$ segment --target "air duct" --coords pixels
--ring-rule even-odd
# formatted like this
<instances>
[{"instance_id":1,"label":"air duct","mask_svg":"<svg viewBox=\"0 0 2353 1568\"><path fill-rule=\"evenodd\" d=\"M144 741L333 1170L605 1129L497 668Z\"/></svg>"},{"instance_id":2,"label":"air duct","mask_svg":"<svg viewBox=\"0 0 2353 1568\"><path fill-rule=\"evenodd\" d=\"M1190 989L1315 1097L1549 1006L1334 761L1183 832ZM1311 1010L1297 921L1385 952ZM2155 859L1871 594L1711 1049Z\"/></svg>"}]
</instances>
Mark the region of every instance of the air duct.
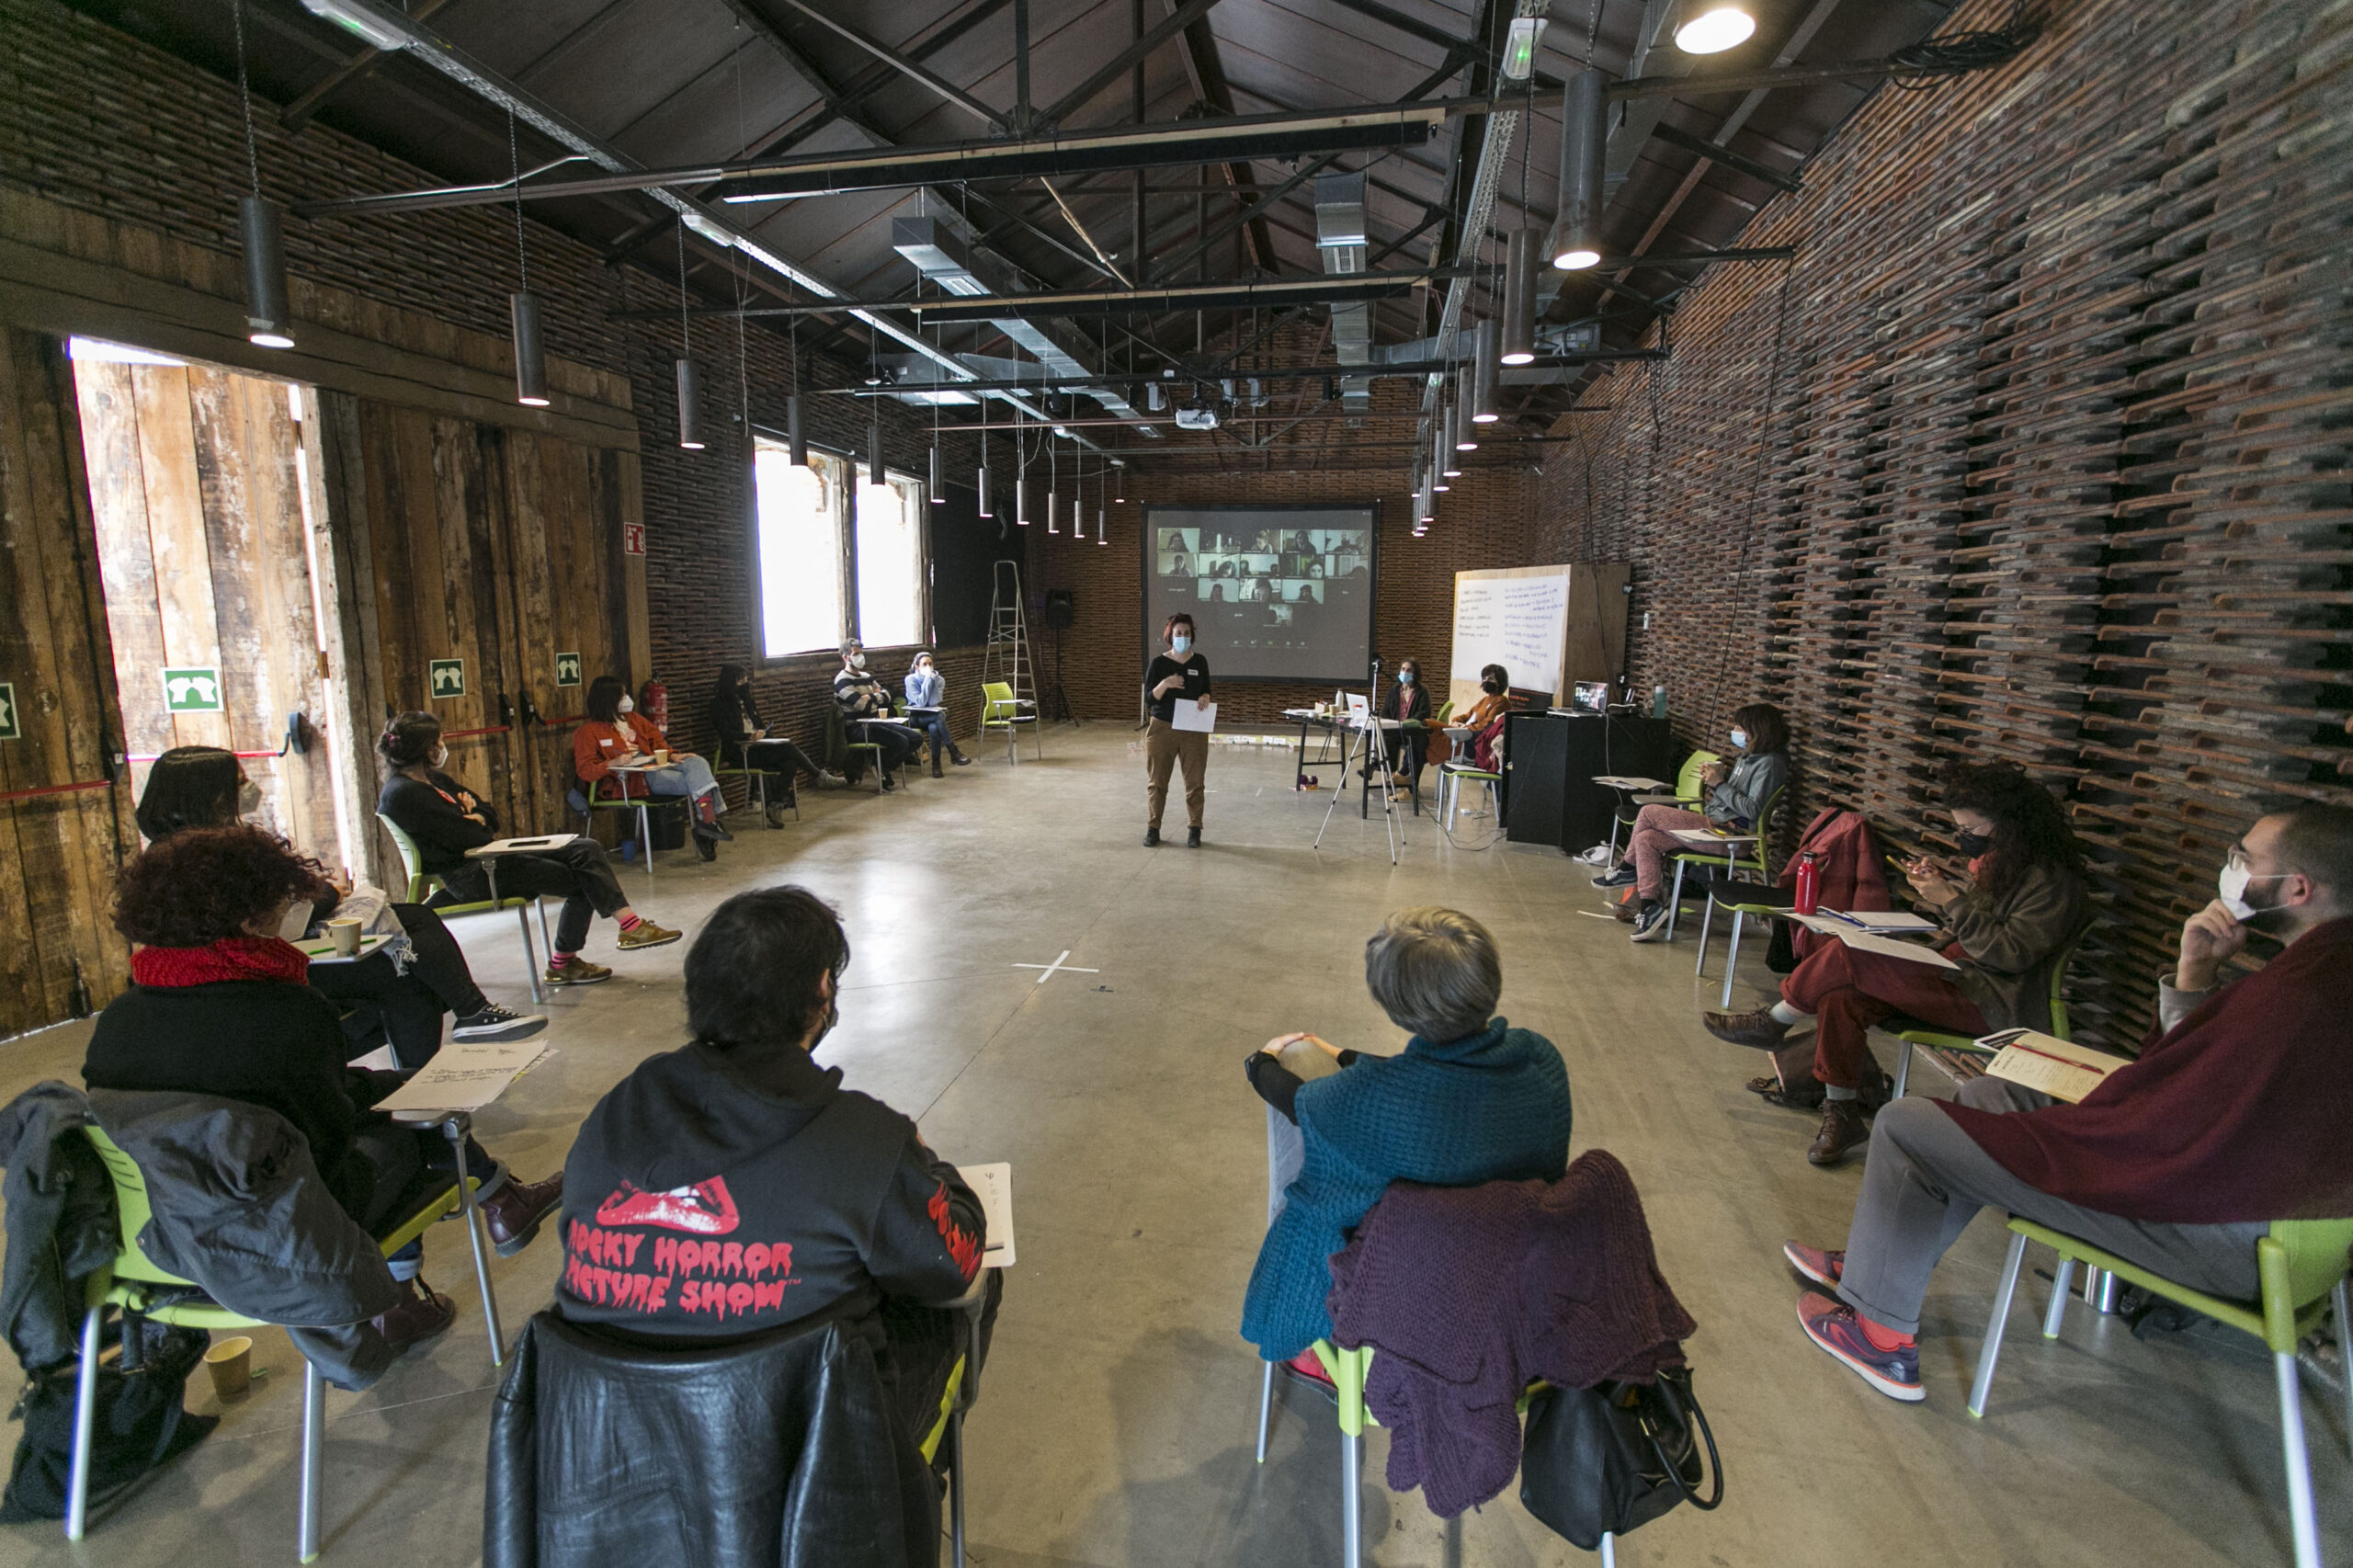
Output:
<instances>
[{"instance_id":1,"label":"air duct","mask_svg":"<svg viewBox=\"0 0 2353 1568\"><path fill-rule=\"evenodd\" d=\"M1325 275L1357 275L1367 270L1367 237L1364 204L1365 175L1358 173L1320 175L1313 181L1318 247ZM1371 306L1359 302L1331 306L1331 334L1336 359L1344 366L1369 364L1371 359ZM1342 378L1339 401L1345 413L1360 414L1370 411L1370 381L1363 378Z\"/></svg>"}]
</instances>

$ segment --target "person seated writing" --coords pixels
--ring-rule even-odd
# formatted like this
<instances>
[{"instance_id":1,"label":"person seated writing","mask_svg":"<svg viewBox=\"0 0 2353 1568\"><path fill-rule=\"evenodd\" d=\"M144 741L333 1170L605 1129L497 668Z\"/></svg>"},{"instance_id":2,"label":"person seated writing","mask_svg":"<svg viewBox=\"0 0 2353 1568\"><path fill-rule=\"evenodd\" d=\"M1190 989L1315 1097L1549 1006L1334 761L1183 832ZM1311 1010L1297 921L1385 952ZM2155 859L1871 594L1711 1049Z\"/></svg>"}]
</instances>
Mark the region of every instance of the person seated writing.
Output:
<instances>
[{"instance_id":1,"label":"person seated writing","mask_svg":"<svg viewBox=\"0 0 2353 1568\"><path fill-rule=\"evenodd\" d=\"M1557 1179L1564 1173L1572 1122L1570 1087L1562 1054L1547 1039L1493 1016L1503 981L1495 938L1478 921L1455 910L1429 906L1393 913L1366 945L1366 979L1371 995L1409 1039L1393 1057L1343 1051L1310 1034L1280 1035L1245 1060L1252 1086L1298 1133L1271 1153L1285 1204L1267 1231L1247 1287L1241 1331L1267 1360L1287 1363L1293 1374L1327 1381L1312 1345L1330 1335L1328 1261L1394 1179L1461 1187L1496 1180ZM1277 1060L1285 1047L1304 1040L1338 1059L1344 1071L1303 1083Z\"/></svg>"},{"instance_id":2,"label":"person seated writing","mask_svg":"<svg viewBox=\"0 0 2353 1568\"><path fill-rule=\"evenodd\" d=\"M736 766L767 774L767 813L769 827L782 826L782 812L795 807L797 774L807 773L819 789L842 787L847 781L814 764L790 739L772 737L754 705L751 676L744 665L729 663L720 666L709 713L722 766Z\"/></svg>"},{"instance_id":3,"label":"person seated writing","mask_svg":"<svg viewBox=\"0 0 2353 1568\"><path fill-rule=\"evenodd\" d=\"M348 1068L338 1008L306 983L308 960L277 935L290 912L330 892L323 869L261 828L241 825L192 828L163 838L125 865L117 882L114 925L133 945L131 988L103 1009L91 1036L82 1076L91 1089L176 1092L238 1100L278 1113L303 1136L318 1176L350 1218L374 1232L407 1217L395 1208L429 1168L456 1176L449 1143L438 1129L404 1127L369 1108L402 1084L402 1075ZM563 1177L526 1186L469 1139L465 1153L467 1173L480 1182L480 1209L501 1256L520 1252L561 1200ZM388 1259L404 1299L373 1323L397 1353L449 1327L456 1312L450 1299L422 1286L420 1240Z\"/></svg>"},{"instance_id":4,"label":"person seated writing","mask_svg":"<svg viewBox=\"0 0 2353 1568\"><path fill-rule=\"evenodd\" d=\"M412 1073L426 1064L442 1045L443 1017L453 1017L452 1039L492 1041L526 1039L546 1028L545 1017L516 1013L489 1002L475 983L461 949L438 914L422 904L392 901L381 890L337 880L329 873L330 892L290 916L285 937L314 935L330 917L356 918L385 935L403 937L361 960L317 966L310 976L313 988L379 1023L401 1070ZM261 793L233 752L211 746L182 746L165 751L153 763L134 812L142 835L155 843L193 828L232 825L261 808ZM377 1037L371 1025L361 1050L371 1049Z\"/></svg>"},{"instance_id":5,"label":"person seated writing","mask_svg":"<svg viewBox=\"0 0 2353 1568\"><path fill-rule=\"evenodd\" d=\"M962 754L954 742L945 713L946 686L931 652L918 651L904 681L904 694L911 724L930 738L931 777L942 777L941 756L944 750L955 766L969 766L972 759Z\"/></svg>"},{"instance_id":6,"label":"person seated writing","mask_svg":"<svg viewBox=\"0 0 2353 1568\"><path fill-rule=\"evenodd\" d=\"M574 767L583 788L593 790L601 784L604 796L683 798L688 801L689 825L699 858L715 860L717 841L733 838L719 819L724 804L708 762L696 754L672 750L661 732L635 711L635 704L620 678L606 674L591 681L585 702L587 716L574 736Z\"/></svg>"},{"instance_id":7,"label":"person seated writing","mask_svg":"<svg viewBox=\"0 0 2353 1568\"><path fill-rule=\"evenodd\" d=\"M489 867L465 853L498 838L496 812L443 770L449 759L438 716L413 710L389 722L377 745L391 771L376 808L416 845L424 871L438 876L445 885L427 905L476 903L490 897ZM579 835L553 848L499 856L497 888L500 896L558 896L564 900L543 978L551 985L583 985L605 981L613 971L580 957L594 915L614 918L619 927L618 945L624 949L653 948L678 941L682 934L642 918L629 904L604 849L592 839Z\"/></svg>"},{"instance_id":8,"label":"person seated writing","mask_svg":"<svg viewBox=\"0 0 2353 1568\"><path fill-rule=\"evenodd\" d=\"M862 644L853 638L840 644L842 666L833 679L833 698L842 715L845 729L853 743L873 743L881 747L882 793L894 789L891 775L921 749L923 733L893 720L892 703L880 679L869 670Z\"/></svg>"},{"instance_id":9,"label":"person seated writing","mask_svg":"<svg viewBox=\"0 0 2353 1568\"><path fill-rule=\"evenodd\" d=\"M1676 831L1712 828L1733 834L1761 828L1767 803L1789 782L1788 730L1780 710L1768 703L1752 703L1734 711L1730 729L1731 744L1743 754L1732 764L1719 760L1703 766L1699 778L1706 793L1702 812L1665 804L1647 805L1637 815L1626 856L1614 869L1592 880L1595 887L1612 889L1635 886L1640 903L1631 939L1637 943L1664 942L1666 936L1665 869L1673 853L1695 846L1675 836Z\"/></svg>"},{"instance_id":10,"label":"person seated writing","mask_svg":"<svg viewBox=\"0 0 2353 1568\"><path fill-rule=\"evenodd\" d=\"M981 1269L985 1227L979 1201L953 1166L928 1150L911 1119L867 1095L842 1088L842 1068L817 1066L813 1054L839 1019L839 985L851 947L834 910L803 887L781 886L733 895L708 918L683 965L688 1045L645 1060L603 1096L581 1126L566 1163L565 1265L555 1289L557 1315L645 1345L699 1345L745 1338L818 1316L846 1320L873 1336L905 1429L916 1439L936 1421L958 1351L950 1313L925 1305L962 1296ZM1001 1289L1001 1272L991 1271L981 1326L983 1358Z\"/></svg>"},{"instance_id":11,"label":"person seated writing","mask_svg":"<svg viewBox=\"0 0 2353 1568\"><path fill-rule=\"evenodd\" d=\"M2078 1104L2063 1104L1989 1074L1963 1084L1954 1102L1911 1096L1879 1113L1845 1249L1787 1244L1785 1256L1802 1275L1837 1295L1802 1294L1797 1313L1806 1335L1881 1392L1910 1403L1924 1399L1916 1335L1931 1272L1981 1207L2006 1211L2085 1241L2197 1291L2240 1302L2259 1297L2256 1244L2274 1220L2353 1218L2353 808L2306 802L2261 817L2229 853L2215 898L2184 923L2175 975L2157 988L2157 1023L2137 1060L2117 1069ZM2285 950L2251 976L2217 987L2220 967L2244 949L2251 930L2285 942Z\"/></svg>"},{"instance_id":12,"label":"person seated writing","mask_svg":"<svg viewBox=\"0 0 2353 1568\"><path fill-rule=\"evenodd\" d=\"M1857 949L1827 937L1781 983L1781 999L1769 1009L1742 1014L1707 1013L1702 1023L1717 1039L1776 1050L1792 1027L1817 1019L1813 1074L1824 1087L1823 1120L1807 1157L1817 1165L1836 1165L1868 1138L1859 1093L1880 1073L1866 1041L1870 1027L1900 1013L1971 1039L2017 1026L2049 1030L2051 969L2083 926L2088 903L2081 852L2058 801L2015 764L1954 765L1946 775L1943 803L1956 828L1955 845L1968 863L1965 877L1952 881L1925 858L1909 861L1904 870L1918 898L1943 924L1931 941L1960 967L1950 970Z\"/></svg>"}]
</instances>

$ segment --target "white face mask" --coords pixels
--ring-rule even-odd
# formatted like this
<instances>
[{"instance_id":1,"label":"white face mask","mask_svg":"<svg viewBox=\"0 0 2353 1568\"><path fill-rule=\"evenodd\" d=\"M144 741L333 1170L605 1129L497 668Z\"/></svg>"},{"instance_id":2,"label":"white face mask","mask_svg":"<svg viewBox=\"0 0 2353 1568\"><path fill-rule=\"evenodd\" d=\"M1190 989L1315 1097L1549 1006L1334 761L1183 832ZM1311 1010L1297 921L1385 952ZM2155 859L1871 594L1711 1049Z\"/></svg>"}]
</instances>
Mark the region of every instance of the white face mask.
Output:
<instances>
[{"instance_id":1,"label":"white face mask","mask_svg":"<svg viewBox=\"0 0 2353 1568\"><path fill-rule=\"evenodd\" d=\"M2256 879L2245 865L2234 862L2226 864L2218 880L2219 898L2234 920L2245 924L2274 912L2274 908L2258 908L2246 902L2245 895L2252 881L2284 880L2285 873Z\"/></svg>"},{"instance_id":2,"label":"white face mask","mask_svg":"<svg viewBox=\"0 0 2353 1568\"><path fill-rule=\"evenodd\" d=\"M1175 653L1181 657L1188 653L1191 645L1191 637L1179 634L1172 637L1170 645Z\"/></svg>"},{"instance_id":3,"label":"white face mask","mask_svg":"<svg viewBox=\"0 0 2353 1568\"><path fill-rule=\"evenodd\" d=\"M1742 729L1734 728L1730 733L1731 744L1736 748L1745 750L1748 744L1747 733Z\"/></svg>"},{"instance_id":4,"label":"white face mask","mask_svg":"<svg viewBox=\"0 0 2353 1568\"><path fill-rule=\"evenodd\" d=\"M449 754L446 745L438 746L427 759L428 766L435 769L440 769L446 767L449 757Z\"/></svg>"},{"instance_id":5,"label":"white face mask","mask_svg":"<svg viewBox=\"0 0 2353 1568\"><path fill-rule=\"evenodd\" d=\"M240 817L251 815L259 810L262 804L262 794L257 785L249 779L241 779L237 790L237 812Z\"/></svg>"},{"instance_id":6,"label":"white face mask","mask_svg":"<svg viewBox=\"0 0 2353 1568\"><path fill-rule=\"evenodd\" d=\"M629 714L634 711L635 706L632 699L625 695L619 699L617 705L617 712L623 715Z\"/></svg>"},{"instance_id":7,"label":"white face mask","mask_svg":"<svg viewBox=\"0 0 2353 1568\"><path fill-rule=\"evenodd\" d=\"M867 666L867 660L863 653L853 653L850 656L849 663L852 668L861 670Z\"/></svg>"}]
</instances>

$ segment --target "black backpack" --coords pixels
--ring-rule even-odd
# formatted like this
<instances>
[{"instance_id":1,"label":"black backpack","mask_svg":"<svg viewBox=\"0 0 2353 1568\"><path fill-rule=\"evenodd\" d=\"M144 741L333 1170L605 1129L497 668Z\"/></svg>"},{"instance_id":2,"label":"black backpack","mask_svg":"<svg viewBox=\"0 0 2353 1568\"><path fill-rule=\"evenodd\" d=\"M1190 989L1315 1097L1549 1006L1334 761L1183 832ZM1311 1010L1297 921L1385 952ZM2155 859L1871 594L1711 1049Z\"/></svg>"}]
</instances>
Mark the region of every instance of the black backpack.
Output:
<instances>
[{"instance_id":1,"label":"black backpack","mask_svg":"<svg viewBox=\"0 0 2353 1568\"><path fill-rule=\"evenodd\" d=\"M168 1327L142 1317L111 1319L104 1331L95 1401L88 1500L94 1509L197 1443L217 1425L218 1416L189 1415L183 1407L186 1381L201 1360L210 1338L201 1331ZM5 1494L0 1495L0 1524L63 1518L72 1456L79 1362L69 1361L31 1374L12 1416L24 1422ZM103 1345L119 1343L119 1358L103 1358Z\"/></svg>"}]
</instances>

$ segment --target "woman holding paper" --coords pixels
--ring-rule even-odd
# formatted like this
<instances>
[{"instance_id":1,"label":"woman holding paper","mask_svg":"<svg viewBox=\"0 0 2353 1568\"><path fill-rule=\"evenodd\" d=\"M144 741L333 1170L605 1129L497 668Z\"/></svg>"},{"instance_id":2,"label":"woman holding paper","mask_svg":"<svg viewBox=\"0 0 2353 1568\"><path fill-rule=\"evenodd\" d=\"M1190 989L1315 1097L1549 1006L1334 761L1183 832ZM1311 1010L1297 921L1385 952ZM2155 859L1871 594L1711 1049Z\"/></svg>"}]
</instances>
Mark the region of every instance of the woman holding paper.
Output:
<instances>
[{"instance_id":1,"label":"woman holding paper","mask_svg":"<svg viewBox=\"0 0 2353 1568\"><path fill-rule=\"evenodd\" d=\"M1182 762L1188 821L1188 847L1199 847L1205 794L1204 781L1209 734L1206 729L1179 729L1176 722L1177 704L1188 701L1198 716L1211 712L1210 672L1205 657L1193 651L1194 620L1188 613L1171 614L1163 627L1166 653L1152 659L1145 675L1150 717L1146 744L1148 777L1148 824L1143 844L1157 846L1171 770Z\"/></svg>"},{"instance_id":2,"label":"woman holding paper","mask_svg":"<svg viewBox=\"0 0 2353 1568\"><path fill-rule=\"evenodd\" d=\"M1944 802L1955 826L1954 846L1967 860L1967 874L1952 879L1924 857L1904 866L1918 902L1933 910L1942 925L1930 940L1952 967L1859 949L1840 940L1824 944L1782 982L1782 999L1768 1009L1736 1015L1708 1013L1702 1021L1711 1033L1730 1042L1778 1050L1790 1028L1811 1018L1818 1020L1813 1068L1824 1091L1823 1121L1807 1157L1819 1166L1835 1165L1869 1138L1859 1094L1881 1077L1866 1040L1870 1026L1902 1014L1940 1029L1977 1037L2013 1027L2049 1030L2051 971L2085 926L2087 897L2081 852L2057 801L2013 764L1954 765L1945 778Z\"/></svg>"},{"instance_id":3,"label":"woman holding paper","mask_svg":"<svg viewBox=\"0 0 2353 1568\"><path fill-rule=\"evenodd\" d=\"M371 1108L403 1083L401 1076L347 1067L337 1008L309 985L306 955L276 935L293 912L331 892L321 868L259 827L194 828L161 839L122 868L116 890L114 924L133 945L131 989L103 1010L92 1035L82 1074L89 1088L217 1096L276 1111L301 1135L318 1176L339 1206L362 1227L380 1227L404 1217L398 1206L429 1167L455 1176L449 1142L438 1129L401 1126ZM563 1176L526 1186L469 1138L465 1150L466 1172L480 1183L480 1209L501 1256L521 1251L562 1201ZM423 1247L415 1241L388 1258L400 1295L373 1323L396 1354L448 1328L456 1315L450 1298L423 1287L417 1277Z\"/></svg>"}]
</instances>

